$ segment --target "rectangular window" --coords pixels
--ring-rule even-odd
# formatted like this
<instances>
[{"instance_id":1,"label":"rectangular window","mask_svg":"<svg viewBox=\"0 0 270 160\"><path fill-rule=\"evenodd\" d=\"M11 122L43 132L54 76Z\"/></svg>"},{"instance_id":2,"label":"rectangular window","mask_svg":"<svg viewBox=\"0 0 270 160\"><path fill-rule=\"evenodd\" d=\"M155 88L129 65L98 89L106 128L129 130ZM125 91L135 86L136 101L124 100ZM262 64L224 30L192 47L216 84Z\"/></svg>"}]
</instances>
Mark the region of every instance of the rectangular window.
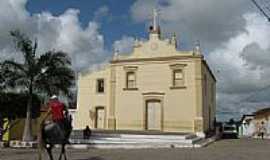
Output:
<instances>
[{"instance_id":1,"label":"rectangular window","mask_svg":"<svg viewBox=\"0 0 270 160\"><path fill-rule=\"evenodd\" d=\"M97 82L97 87L96 85L97 89L97 92L100 93L104 93L104 79L98 79Z\"/></svg>"},{"instance_id":2,"label":"rectangular window","mask_svg":"<svg viewBox=\"0 0 270 160\"><path fill-rule=\"evenodd\" d=\"M178 70L173 70L173 86L176 87L180 86L184 86L184 79L183 70L181 69L176 69Z\"/></svg>"},{"instance_id":3,"label":"rectangular window","mask_svg":"<svg viewBox=\"0 0 270 160\"><path fill-rule=\"evenodd\" d=\"M126 79L127 83L127 87L128 89L132 88L136 88L136 77L134 72L127 72L127 81Z\"/></svg>"}]
</instances>

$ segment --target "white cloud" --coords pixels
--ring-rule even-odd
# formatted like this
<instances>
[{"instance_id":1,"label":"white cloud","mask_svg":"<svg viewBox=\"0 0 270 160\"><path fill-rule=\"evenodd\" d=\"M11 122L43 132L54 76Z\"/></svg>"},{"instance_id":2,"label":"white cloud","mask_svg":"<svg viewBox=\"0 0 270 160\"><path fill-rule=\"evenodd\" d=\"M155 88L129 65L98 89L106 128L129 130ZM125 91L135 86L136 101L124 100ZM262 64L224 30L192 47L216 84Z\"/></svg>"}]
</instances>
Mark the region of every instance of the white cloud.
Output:
<instances>
[{"instance_id":1,"label":"white cloud","mask_svg":"<svg viewBox=\"0 0 270 160\"><path fill-rule=\"evenodd\" d=\"M218 99L220 110L229 110L236 113L246 113L254 111L258 108L269 106L270 102L266 97L270 92L269 88L270 84L269 77L270 79L270 62L269 64L270 56L270 25L263 17L257 14L245 14L244 17L247 23L245 27L245 32L240 33L222 44L222 47L218 48L209 54L207 58L215 73L218 79L218 85L219 99Z\"/></svg>"},{"instance_id":2,"label":"white cloud","mask_svg":"<svg viewBox=\"0 0 270 160\"><path fill-rule=\"evenodd\" d=\"M241 16L245 13L251 10L252 3L242 0L223 0L221 1L213 0L148 0L148 1L142 0L137 0L131 8L131 15L136 22L143 22L150 18L153 7L158 7L160 11L162 28L165 33L170 32L175 32L181 36L184 43L188 48L190 44L192 45L197 40L201 40L204 46L209 50L213 49L236 34L241 33L244 29L245 23L245 19Z\"/></svg>"},{"instance_id":3,"label":"white cloud","mask_svg":"<svg viewBox=\"0 0 270 160\"><path fill-rule=\"evenodd\" d=\"M9 0L5 1L0 1L0 49L0 53L1 59L14 58L18 58L19 54L14 51L14 45L8 31L19 29L24 33L25 33L33 39L37 37L39 44L39 53L43 53L48 50L55 49L64 51L68 53L72 59L73 65L76 70L81 70L90 67L92 64L102 62L108 54L108 51L104 47L104 38L99 32L99 25L95 22L90 22L86 28L81 27L78 17L80 12L75 9L69 9L59 16L54 16L48 12L44 12L37 14L31 16L25 8L27 1L25 0Z\"/></svg>"},{"instance_id":4,"label":"white cloud","mask_svg":"<svg viewBox=\"0 0 270 160\"><path fill-rule=\"evenodd\" d=\"M114 51L118 51L121 54L127 54L131 53L134 45L134 40L136 40L132 37L124 36L119 40L115 41L113 45Z\"/></svg>"},{"instance_id":5,"label":"white cloud","mask_svg":"<svg viewBox=\"0 0 270 160\"><path fill-rule=\"evenodd\" d=\"M180 42L191 45L199 38L206 50L211 52L206 57L218 80L218 110L222 112L238 113L247 113L254 110L257 106L261 107L270 104L268 97L270 91L269 87L270 71L270 26L263 17L256 14L246 14L251 11L250 4L245 0L226 0L222 1L210 0L199 1L195 0L159 0L158 4L161 11L162 21L162 28L166 33L173 32L180 34ZM9 30L19 29L28 35L33 39L38 37L39 45L39 54L51 49L62 50L66 52L71 56L74 68L81 70L103 61L107 58L108 52L104 47L104 37L99 31L99 26L96 21L91 21L85 29L81 27L78 17L80 13L77 9L69 9L57 17L48 12L31 15L25 8L27 0L0 0L0 54L1 60L9 58L20 58L14 49L13 42L9 34ZM136 22L142 22L151 17L150 13L156 4L156 0L137 0L131 8L131 15ZM128 53L131 51L134 39L130 37L124 36L113 44L113 47L123 53ZM94 20L97 20L109 14L109 8L104 6L96 11Z\"/></svg>"},{"instance_id":6,"label":"white cloud","mask_svg":"<svg viewBox=\"0 0 270 160\"><path fill-rule=\"evenodd\" d=\"M169 32L175 32L181 36L180 43L184 44L184 49L192 47L195 40L200 40L204 49L207 53L205 55L218 80L218 100L218 106L217 110L221 113L226 113L221 116L228 118L245 113L249 113L261 107L270 106L270 100L267 98L270 93L270 62L270 25L262 15L254 14L255 8L252 3L245 0L226 0L222 1L210 0L156 0L151 0L147 1L141 0L136 0L130 10L131 15L134 21L140 23L150 19L152 9L158 7L161 14L161 26L166 35Z\"/></svg>"},{"instance_id":7,"label":"white cloud","mask_svg":"<svg viewBox=\"0 0 270 160\"><path fill-rule=\"evenodd\" d=\"M211 65L214 69L219 71L216 76L220 78L220 91L227 93L234 93L251 92L261 88L270 84L264 75L267 74L270 63L267 61L270 57L267 53L270 46L270 25L266 22L264 18L256 14L247 14L243 17L245 17L247 24L245 28L246 31L231 38L230 40L223 43L223 47L217 49L210 53L207 57Z\"/></svg>"},{"instance_id":8,"label":"white cloud","mask_svg":"<svg viewBox=\"0 0 270 160\"><path fill-rule=\"evenodd\" d=\"M94 12L94 20L96 20L97 21L106 16L109 15L109 7L107 6L103 6L99 8L98 8L96 12Z\"/></svg>"}]
</instances>

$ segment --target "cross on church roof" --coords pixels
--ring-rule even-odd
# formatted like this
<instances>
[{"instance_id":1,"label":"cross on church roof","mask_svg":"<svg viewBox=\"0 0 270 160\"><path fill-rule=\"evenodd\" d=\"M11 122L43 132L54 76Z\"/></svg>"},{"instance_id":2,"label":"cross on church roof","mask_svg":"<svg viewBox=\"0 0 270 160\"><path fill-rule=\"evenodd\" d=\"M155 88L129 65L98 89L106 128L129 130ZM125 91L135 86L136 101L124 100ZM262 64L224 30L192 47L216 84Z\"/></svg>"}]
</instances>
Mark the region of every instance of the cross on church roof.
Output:
<instances>
[{"instance_id":1,"label":"cross on church roof","mask_svg":"<svg viewBox=\"0 0 270 160\"><path fill-rule=\"evenodd\" d=\"M152 16L153 20L152 18L153 23L152 21L152 26L150 26L150 32L153 33L159 33L160 32L159 25L159 18L158 20L159 13L157 9L155 7L153 10Z\"/></svg>"},{"instance_id":2,"label":"cross on church roof","mask_svg":"<svg viewBox=\"0 0 270 160\"><path fill-rule=\"evenodd\" d=\"M158 14L159 14L156 8L154 8L153 11L153 29L156 30L158 29Z\"/></svg>"}]
</instances>

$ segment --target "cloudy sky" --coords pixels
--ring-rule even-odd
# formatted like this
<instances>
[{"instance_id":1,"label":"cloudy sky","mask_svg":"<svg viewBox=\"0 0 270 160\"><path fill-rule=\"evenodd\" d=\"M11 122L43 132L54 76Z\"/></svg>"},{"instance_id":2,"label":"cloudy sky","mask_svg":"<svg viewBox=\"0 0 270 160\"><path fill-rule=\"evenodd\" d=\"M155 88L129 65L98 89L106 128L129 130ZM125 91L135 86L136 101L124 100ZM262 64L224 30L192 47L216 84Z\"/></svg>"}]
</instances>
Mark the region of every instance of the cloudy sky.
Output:
<instances>
[{"instance_id":1,"label":"cloudy sky","mask_svg":"<svg viewBox=\"0 0 270 160\"><path fill-rule=\"evenodd\" d=\"M1 60L13 58L19 60L20 56L16 51L9 35L9 30L19 29L25 33L33 39L37 38L39 43L39 55L50 49L62 50L68 53L72 59L74 69L80 71L105 62L110 59L114 49L124 53L130 51L135 36L146 40L147 36L147 28L150 22L151 12L154 7L159 8L160 11L162 32L164 36L168 36L175 32L179 40L179 50L186 50L191 49L196 41L199 40L206 58L217 78L218 82L217 86L218 114L218 119L227 119L233 117L238 117L242 114L250 113L259 108L270 106L270 23L263 17L249 0L128 0L59 0L55 1L43 0L0 0L0 56ZM262 2L265 0L257 0Z\"/></svg>"}]
</instances>

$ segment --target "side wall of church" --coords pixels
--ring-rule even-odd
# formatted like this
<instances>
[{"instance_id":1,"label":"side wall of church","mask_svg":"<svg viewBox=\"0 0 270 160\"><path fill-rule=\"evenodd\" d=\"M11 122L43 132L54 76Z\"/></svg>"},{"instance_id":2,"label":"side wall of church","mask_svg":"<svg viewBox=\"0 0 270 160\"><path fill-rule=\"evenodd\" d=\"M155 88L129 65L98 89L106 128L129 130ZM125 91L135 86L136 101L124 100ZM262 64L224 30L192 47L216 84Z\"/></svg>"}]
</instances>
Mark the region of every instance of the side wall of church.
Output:
<instances>
[{"instance_id":1,"label":"side wall of church","mask_svg":"<svg viewBox=\"0 0 270 160\"><path fill-rule=\"evenodd\" d=\"M110 73L109 67L106 68L102 70L90 73L85 74L81 74L79 77L78 84L77 108L74 121L74 129L83 129L87 124L91 128L95 128L96 108L99 107L104 107L105 113L105 122L104 127L108 126L106 119L109 107L109 100L110 86L109 88L110 82L110 76L109 71ZM99 79L104 79L104 93L98 93L97 90L97 80Z\"/></svg>"},{"instance_id":2,"label":"side wall of church","mask_svg":"<svg viewBox=\"0 0 270 160\"><path fill-rule=\"evenodd\" d=\"M209 130L214 129L214 122L216 110L216 82L212 75L211 74L209 69L207 66L206 62L205 62L203 63L202 64L203 90L203 111L204 127L204 131L208 131Z\"/></svg>"}]
</instances>

